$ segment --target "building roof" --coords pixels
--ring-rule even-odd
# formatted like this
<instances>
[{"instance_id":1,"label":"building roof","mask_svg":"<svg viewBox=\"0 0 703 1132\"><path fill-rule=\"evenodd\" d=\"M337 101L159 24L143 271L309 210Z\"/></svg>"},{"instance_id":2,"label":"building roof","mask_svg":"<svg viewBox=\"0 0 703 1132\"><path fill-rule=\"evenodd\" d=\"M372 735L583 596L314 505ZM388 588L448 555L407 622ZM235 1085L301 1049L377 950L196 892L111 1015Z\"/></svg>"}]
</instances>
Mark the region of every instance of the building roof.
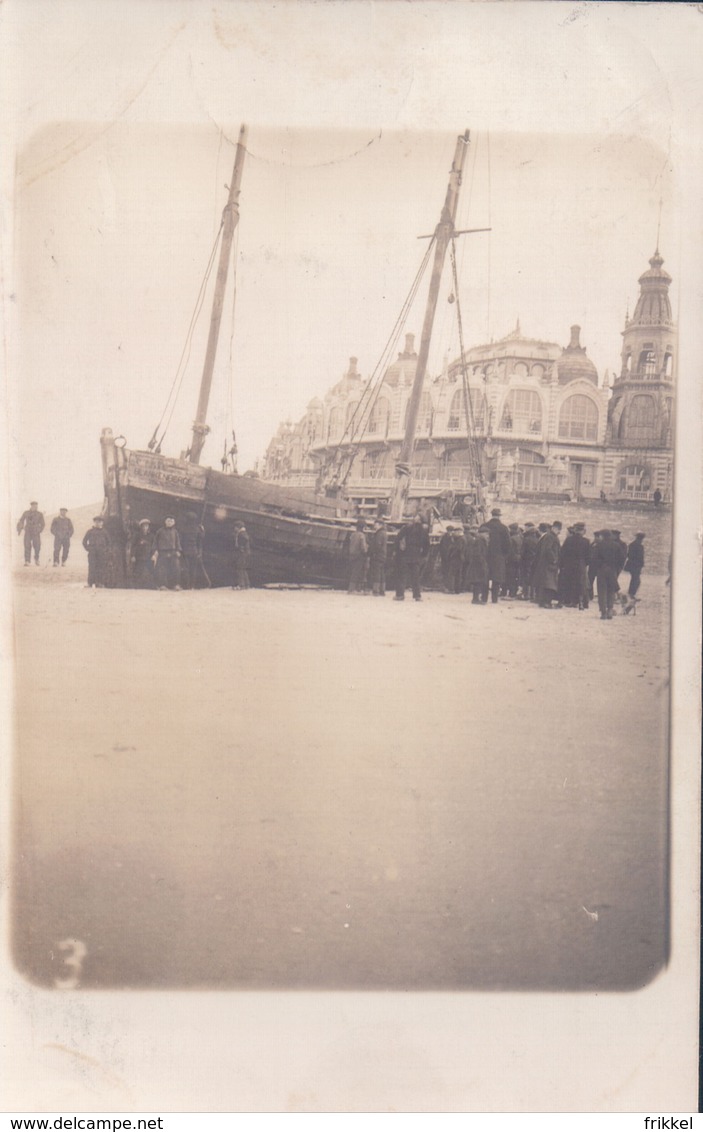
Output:
<instances>
[{"instance_id":1,"label":"building roof","mask_svg":"<svg viewBox=\"0 0 703 1132\"><path fill-rule=\"evenodd\" d=\"M571 337L569 345L564 348L556 364L559 384L564 385L574 380L585 379L598 386L598 374L595 364L586 356L586 348L580 345L580 326L574 324L571 328Z\"/></svg>"}]
</instances>

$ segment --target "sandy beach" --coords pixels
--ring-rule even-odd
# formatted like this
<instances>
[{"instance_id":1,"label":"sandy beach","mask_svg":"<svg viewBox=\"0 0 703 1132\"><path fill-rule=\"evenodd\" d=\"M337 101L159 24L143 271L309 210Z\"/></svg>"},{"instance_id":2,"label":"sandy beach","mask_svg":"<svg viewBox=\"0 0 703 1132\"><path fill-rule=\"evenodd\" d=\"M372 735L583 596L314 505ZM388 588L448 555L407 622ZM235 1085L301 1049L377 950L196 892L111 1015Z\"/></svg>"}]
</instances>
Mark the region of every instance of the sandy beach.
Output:
<instances>
[{"instance_id":1,"label":"sandy beach","mask_svg":"<svg viewBox=\"0 0 703 1132\"><path fill-rule=\"evenodd\" d=\"M667 956L668 588L663 572L644 575L637 615L601 622L597 607L545 611L517 599L477 608L467 595L427 593L420 604L318 590L279 590L164 592L86 589L84 554L76 538L67 567L16 569L15 628L17 658L13 933L15 961L30 980L45 986L424 989L620 989L642 987L663 966Z\"/></svg>"}]
</instances>

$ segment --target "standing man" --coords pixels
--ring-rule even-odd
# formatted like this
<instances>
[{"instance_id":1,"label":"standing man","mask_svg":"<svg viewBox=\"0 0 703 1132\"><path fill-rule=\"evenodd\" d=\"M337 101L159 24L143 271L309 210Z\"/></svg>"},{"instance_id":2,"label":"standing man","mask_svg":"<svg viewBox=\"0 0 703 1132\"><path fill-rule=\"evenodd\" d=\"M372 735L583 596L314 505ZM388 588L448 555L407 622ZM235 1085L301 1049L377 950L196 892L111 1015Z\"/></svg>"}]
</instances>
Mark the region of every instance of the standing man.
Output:
<instances>
[{"instance_id":1,"label":"standing man","mask_svg":"<svg viewBox=\"0 0 703 1132\"><path fill-rule=\"evenodd\" d=\"M368 541L369 549L369 581L373 596L385 596L385 574L387 555L387 544L388 536L384 520L380 516L375 522L373 531Z\"/></svg>"},{"instance_id":2,"label":"standing man","mask_svg":"<svg viewBox=\"0 0 703 1132\"><path fill-rule=\"evenodd\" d=\"M565 606L582 610L589 607L589 595L588 568L590 557L590 543L585 537L585 523L577 522L570 530L561 549L559 579L560 598Z\"/></svg>"},{"instance_id":3,"label":"standing man","mask_svg":"<svg viewBox=\"0 0 703 1132\"><path fill-rule=\"evenodd\" d=\"M154 579L152 560L152 556L154 552L154 539L151 527L151 523L148 518L144 518L139 521L138 528L132 539L130 547L130 559L132 567L132 583L137 588L153 589Z\"/></svg>"},{"instance_id":4,"label":"standing man","mask_svg":"<svg viewBox=\"0 0 703 1132\"><path fill-rule=\"evenodd\" d=\"M511 548L509 529L501 521L501 508L492 508L491 518L486 525L489 532L488 561L491 602L497 603L501 590L505 588L507 563Z\"/></svg>"},{"instance_id":5,"label":"standing man","mask_svg":"<svg viewBox=\"0 0 703 1132\"><path fill-rule=\"evenodd\" d=\"M625 614L629 613L636 603L636 597L640 584L641 573L644 567L644 548L643 544L645 533L639 532L632 543L628 547L628 556L623 569L630 573L631 578L628 590L628 601L623 610Z\"/></svg>"},{"instance_id":6,"label":"standing man","mask_svg":"<svg viewBox=\"0 0 703 1132\"><path fill-rule=\"evenodd\" d=\"M655 506L658 507L661 503L662 499L662 495L661 491L657 487L653 494L653 501Z\"/></svg>"},{"instance_id":7,"label":"standing man","mask_svg":"<svg viewBox=\"0 0 703 1132\"><path fill-rule=\"evenodd\" d=\"M110 540L108 535L104 528L104 521L102 516L94 516L93 525L85 534L81 543L88 554L88 573L87 588L104 588L106 580L109 560Z\"/></svg>"},{"instance_id":8,"label":"standing man","mask_svg":"<svg viewBox=\"0 0 703 1132\"><path fill-rule=\"evenodd\" d=\"M407 524L399 531L397 546L397 562L398 578L394 600L401 601L405 599L405 591L409 582L412 588L414 601L422 600L420 579L422 568L429 554L430 545L428 533L422 522L421 514L416 514L411 522Z\"/></svg>"},{"instance_id":9,"label":"standing man","mask_svg":"<svg viewBox=\"0 0 703 1132\"><path fill-rule=\"evenodd\" d=\"M167 517L164 522L164 526L157 531L154 541L154 550L152 556L158 587L161 590L171 589L180 590L180 560L182 551L179 534L175 525L175 520L171 517Z\"/></svg>"},{"instance_id":10,"label":"standing man","mask_svg":"<svg viewBox=\"0 0 703 1132\"><path fill-rule=\"evenodd\" d=\"M368 545L365 533L365 523L363 519L357 519L355 531L351 533L349 545L349 574L348 593L358 594L363 593L367 566Z\"/></svg>"},{"instance_id":11,"label":"standing man","mask_svg":"<svg viewBox=\"0 0 703 1132\"><path fill-rule=\"evenodd\" d=\"M71 520L68 516L66 508L61 508L58 516L53 519L50 530L54 538L53 567L64 566L68 556L70 547L70 541L74 533L74 528Z\"/></svg>"},{"instance_id":12,"label":"standing man","mask_svg":"<svg viewBox=\"0 0 703 1132\"><path fill-rule=\"evenodd\" d=\"M601 619L612 619L614 602L618 587L617 578L620 560L620 552L609 530L603 530L599 541L594 544L592 555L592 564L595 570L598 594L598 600Z\"/></svg>"},{"instance_id":13,"label":"standing man","mask_svg":"<svg viewBox=\"0 0 703 1132\"><path fill-rule=\"evenodd\" d=\"M451 592L450 577L450 569L449 565L452 545L452 537L454 530L454 525L448 525L439 542L438 549L443 588L445 592Z\"/></svg>"},{"instance_id":14,"label":"standing man","mask_svg":"<svg viewBox=\"0 0 703 1132\"><path fill-rule=\"evenodd\" d=\"M30 566L32 551L34 554L35 565L39 565L39 556L41 545L41 534L45 525L44 515L38 510L38 501L30 501L30 508L23 513L17 525L17 531L20 535L24 530L24 566Z\"/></svg>"},{"instance_id":15,"label":"standing man","mask_svg":"<svg viewBox=\"0 0 703 1132\"><path fill-rule=\"evenodd\" d=\"M250 588L249 576L248 572L251 554L251 542L243 521L238 521L235 525L234 550L234 561L235 583L232 589L243 590Z\"/></svg>"},{"instance_id":16,"label":"standing man","mask_svg":"<svg viewBox=\"0 0 703 1132\"><path fill-rule=\"evenodd\" d=\"M183 580L186 588L195 589L197 582L198 573L201 568L204 533L204 527L199 522L197 514L191 510L184 514L179 533L181 544L183 572L184 576Z\"/></svg>"},{"instance_id":17,"label":"standing man","mask_svg":"<svg viewBox=\"0 0 703 1132\"><path fill-rule=\"evenodd\" d=\"M448 567L448 579L449 583L447 592L457 594L462 592L466 561L467 543L462 527L457 527L452 534L452 542L449 550Z\"/></svg>"},{"instance_id":18,"label":"standing man","mask_svg":"<svg viewBox=\"0 0 703 1132\"><path fill-rule=\"evenodd\" d=\"M545 524L546 528L538 544L533 579L537 602L540 608L552 608L552 602L558 600L560 547L559 536L562 526L561 521L556 521L550 526Z\"/></svg>"},{"instance_id":19,"label":"standing man","mask_svg":"<svg viewBox=\"0 0 703 1132\"><path fill-rule=\"evenodd\" d=\"M520 579L520 566L523 542L523 535L518 523L509 524L510 548L506 565L506 585L508 596L517 597Z\"/></svg>"}]
</instances>

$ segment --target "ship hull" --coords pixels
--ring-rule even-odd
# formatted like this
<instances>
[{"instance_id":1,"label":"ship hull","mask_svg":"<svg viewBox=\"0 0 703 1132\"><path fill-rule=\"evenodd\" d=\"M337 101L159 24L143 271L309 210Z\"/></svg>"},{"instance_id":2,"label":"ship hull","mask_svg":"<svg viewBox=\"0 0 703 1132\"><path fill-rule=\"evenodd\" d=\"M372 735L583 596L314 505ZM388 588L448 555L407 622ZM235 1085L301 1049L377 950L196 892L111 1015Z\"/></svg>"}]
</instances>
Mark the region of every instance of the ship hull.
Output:
<instances>
[{"instance_id":1,"label":"ship hull","mask_svg":"<svg viewBox=\"0 0 703 1132\"><path fill-rule=\"evenodd\" d=\"M234 584L234 545L235 523L244 522L252 544L250 579L253 585L282 584L347 587L349 570L348 544L354 523L337 500L330 500L300 489L268 484L254 477L229 475L151 453L130 451L116 446L108 430L102 437L106 524L113 546L113 585L131 585L130 542L141 519L149 519L155 531L169 515L175 519L177 528L186 521L187 512L196 515L204 530L200 585L225 586Z\"/></svg>"}]
</instances>

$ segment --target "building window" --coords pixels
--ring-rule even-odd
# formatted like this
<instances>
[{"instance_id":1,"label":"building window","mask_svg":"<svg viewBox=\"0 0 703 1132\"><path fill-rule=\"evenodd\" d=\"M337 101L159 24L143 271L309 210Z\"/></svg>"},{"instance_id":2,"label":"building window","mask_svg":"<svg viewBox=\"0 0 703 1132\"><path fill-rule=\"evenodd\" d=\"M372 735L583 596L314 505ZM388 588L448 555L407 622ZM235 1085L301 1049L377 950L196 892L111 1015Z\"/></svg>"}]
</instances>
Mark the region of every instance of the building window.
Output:
<instances>
[{"instance_id":1,"label":"building window","mask_svg":"<svg viewBox=\"0 0 703 1132\"><path fill-rule=\"evenodd\" d=\"M381 396L375 403L369 416L367 428L368 434L385 436L387 431L390 413L390 404L387 398Z\"/></svg>"},{"instance_id":2,"label":"building window","mask_svg":"<svg viewBox=\"0 0 703 1132\"><path fill-rule=\"evenodd\" d=\"M534 365L533 364L531 372L533 377L539 380L543 380L545 372L545 368L542 364L538 363Z\"/></svg>"},{"instance_id":3,"label":"building window","mask_svg":"<svg viewBox=\"0 0 703 1132\"><path fill-rule=\"evenodd\" d=\"M560 410L558 434L560 438L569 439L596 440L598 428L598 409L592 399L584 395L575 394L565 400Z\"/></svg>"},{"instance_id":4,"label":"building window","mask_svg":"<svg viewBox=\"0 0 703 1132\"><path fill-rule=\"evenodd\" d=\"M527 433L540 434L542 425L542 407L539 394L533 391L525 390L512 390L506 399L501 417L500 426L501 431L510 431L516 433Z\"/></svg>"},{"instance_id":5,"label":"building window","mask_svg":"<svg viewBox=\"0 0 703 1132\"><path fill-rule=\"evenodd\" d=\"M526 364L522 362L517 362L514 367L514 373L516 377L523 378L527 377L528 372L528 368Z\"/></svg>"},{"instance_id":6,"label":"building window","mask_svg":"<svg viewBox=\"0 0 703 1132\"><path fill-rule=\"evenodd\" d=\"M645 394L640 394L633 397L628 410L625 432L626 438L632 440L655 440L656 424L656 405L653 397Z\"/></svg>"},{"instance_id":7,"label":"building window","mask_svg":"<svg viewBox=\"0 0 703 1132\"><path fill-rule=\"evenodd\" d=\"M646 344L640 354L638 370L639 374L647 378L656 377L656 354L650 344Z\"/></svg>"},{"instance_id":8,"label":"building window","mask_svg":"<svg viewBox=\"0 0 703 1132\"><path fill-rule=\"evenodd\" d=\"M464 392L462 388L455 392L451 401L447 426L449 431L458 431L466 429L466 416L464 406Z\"/></svg>"},{"instance_id":9,"label":"building window","mask_svg":"<svg viewBox=\"0 0 703 1132\"><path fill-rule=\"evenodd\" d=\"M646 466L635 464L631 464L620 469L619 476L619 490L622 492L649 492L651 487L651 475L650 471Z\"/></svg>"},{"instance_id":10,"label":"building window","mask_svg":"<svg viewBox=\"0 0 703 1132\"><path fill-rule=\"evenodd\" d=\"M594 487L595 483L595 465L591 464L585 464L582 466L581 487Z\"/></svg>"},{"instance_id":11,"label":"building window","mask_svg":"<svg viewBox=\"0 0 703 1132\"><path fill-rule=\"evenodd\" d=\"M673 368L673 357L671 352L667 350L664 359L664 375L668 378L672 378Z\"/></svg>"}]
</instances>

